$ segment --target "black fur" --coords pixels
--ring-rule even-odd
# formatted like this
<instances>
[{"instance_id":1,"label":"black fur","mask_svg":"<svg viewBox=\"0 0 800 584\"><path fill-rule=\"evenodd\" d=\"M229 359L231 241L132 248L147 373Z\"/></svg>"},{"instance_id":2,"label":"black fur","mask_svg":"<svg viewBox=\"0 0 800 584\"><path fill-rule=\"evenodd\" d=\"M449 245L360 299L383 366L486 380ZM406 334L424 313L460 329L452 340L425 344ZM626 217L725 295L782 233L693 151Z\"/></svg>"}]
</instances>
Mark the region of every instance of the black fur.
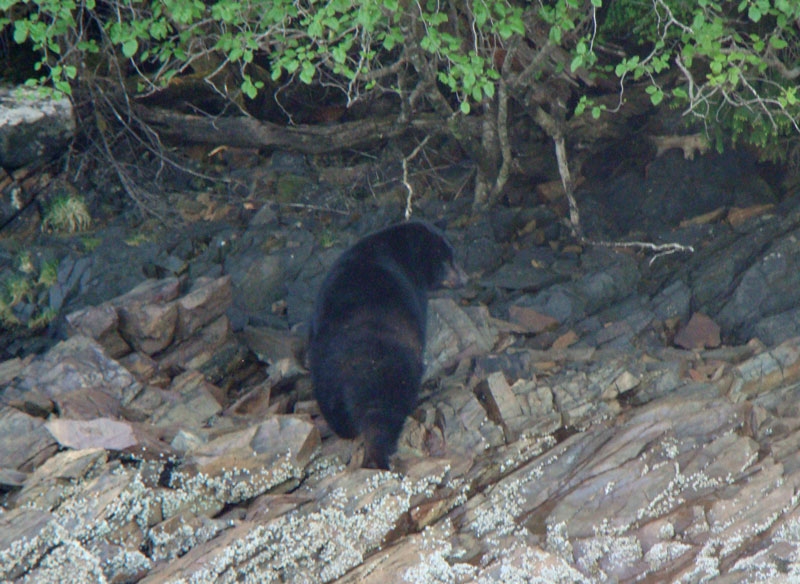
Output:
<instances>
[{"instance_id":1,"label":"black fur","mask_svg":"<svg viewBox=\"0 0 800 584\"><path fill-rule=\"evenodd\" d=\"M409 222L390 227L363 238L342 254L332 267L321 287L312 319L309 343L309 358L316 399L327 422L339 436L349 439L364 434L366 447L363 467L388 469L390 456L394 453L405 419L415 408L422 376L427 300L427 291L444 286L456 287L465 283L464 273L454 264L452 248L438 228L423 222Z\"/></svg>"}]
</instances>

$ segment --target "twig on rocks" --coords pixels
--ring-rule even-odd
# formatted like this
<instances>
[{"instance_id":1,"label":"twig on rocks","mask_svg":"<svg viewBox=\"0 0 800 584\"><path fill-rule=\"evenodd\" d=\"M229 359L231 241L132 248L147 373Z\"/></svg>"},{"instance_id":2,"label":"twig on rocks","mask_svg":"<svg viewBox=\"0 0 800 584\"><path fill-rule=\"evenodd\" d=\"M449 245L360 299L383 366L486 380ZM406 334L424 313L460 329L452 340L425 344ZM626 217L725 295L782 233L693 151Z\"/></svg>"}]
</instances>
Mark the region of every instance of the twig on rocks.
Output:
<instances>
[{"instance_id":1,"label":"twig on rocks","mask_svg":"<svg viewBox=\"0 0 800 584\"><path fill-rule=\"evenodd\" d=\"M295 203L281 203L280 206L285 207L296 209L300 209L313 211L320 212L337 214L347 216L350 214L349 211L335 209L328 207L320 206L311 204Z\"/></svg>"},{"instance_id":2,"label":"twig on rocks","mask_svg":"<svg viewBox=\"0 0 800 584\"><path fill-rule=\"evenodd\" d=\"M412 214L412 202L414 191L412 186L409 181L408 170L408 162L416 157L429 140L430 136L428 134L415 148L409 155L402 160L403 175L403 179L402 181L408 192L406 200L406 206L404 216L406 221L410 219Z\"/></svg>"}]
</instances>

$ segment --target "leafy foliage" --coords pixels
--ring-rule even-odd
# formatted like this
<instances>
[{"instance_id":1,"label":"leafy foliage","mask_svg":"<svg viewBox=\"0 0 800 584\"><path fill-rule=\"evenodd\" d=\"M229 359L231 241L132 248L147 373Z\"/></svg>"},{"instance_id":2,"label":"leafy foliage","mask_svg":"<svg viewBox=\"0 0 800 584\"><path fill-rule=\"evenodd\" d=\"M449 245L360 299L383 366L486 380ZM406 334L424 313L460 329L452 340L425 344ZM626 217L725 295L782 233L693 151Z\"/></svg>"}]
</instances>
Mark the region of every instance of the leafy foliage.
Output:
<instances>
[{"instance_id":1,"label":"leafy foliage","mask_svg":"<svg viewBox=\"0 0 800 584\"><path fill-rule=\"evenodd\" d=\"M99 3L95 0L0 0L0 26L11 27L15 43L29 42L42 57L31 83L46 84L66 93L86 75L135 76L139 93L153 91L179 76L194 75L205 79L224 95L239 103L242 95L253 98L269 84L318 84L339 89L350 103L370 91L393 91L409 101L427 99L437 111L470 113L476 106L493 102L504 82L518 100L533 88L565 75L585 82L602 78L618 82L621 106L627 90L645 90L653 105L674 104L711 127L722 124L737 139L775 150L787 136L800 132L797 88L800 4L793 0L655 0L646 3L638 0L555 0L533 3L510 0L469 0L462 2L379 0L111 0ZM590 112L596 118L609 109L577 84L573 113ZM228 82L233 71L237 89Z\"/></svg>"},{"instance_id":2,"label":"leafy foliage","mask_svg":"<svg viewBox=\"0 0 800 584\"><path fill-rule=\"evenodd\" d=\"M800 31L795 24L800 16L800 3L787 0L698 1L656 0L652 6L631 2L612 2L602 34L602 40L622 42L630 54L619 61L613 70L623 83L629 78L648 81L646 90L655 106L666 100L675 104L711 128L724 129L734 142L742 140L762 148L766 155L778 159L786 157L786 136L796 136L800 129L800 109L797 96L796 80L800 75L798 63Z\"/></svg>"}]
</instances>

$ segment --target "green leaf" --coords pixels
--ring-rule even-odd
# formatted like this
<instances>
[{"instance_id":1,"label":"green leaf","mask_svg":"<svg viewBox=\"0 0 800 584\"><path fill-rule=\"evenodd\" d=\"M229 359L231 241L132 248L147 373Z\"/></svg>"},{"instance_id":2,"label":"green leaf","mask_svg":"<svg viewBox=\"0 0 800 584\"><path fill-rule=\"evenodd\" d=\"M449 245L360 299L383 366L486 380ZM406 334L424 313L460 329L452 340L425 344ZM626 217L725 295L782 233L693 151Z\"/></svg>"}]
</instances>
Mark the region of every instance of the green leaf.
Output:
<instances>
[{"instance_id":1,"label":"green leaf","mask_svg":"<svg viewBox=\"0 0 800 584\"><path fill-rule=\"evenodd\" d=\"M660 104L664 97L663 91L659 89L656 90L656 91L651 94L650 98L653 105L656 106Z\"/></svg>"},{"instance_id":2,"label":"green leaf","mask_svg":"<svg viewBox=\"0 0 800 584\"><path fill-rule=\"evenodd\" d=\"M468 101L464 100L460 103L460 109L462 113L466 115L470 113L470 105Z\"/></svg>"},{"instance_id":3,"label":"green leaf","mask_svg":"<svg viewBox=\"0 0 800 584\"><path fill-rule=\"evenodd\" d=\"M579 100L574 110L574 116L580 116L585 110L588 100L584 94Z\"/></svg>"},{"instance_id":4,"label":"green leaf","mask_svg":"<svg viewBox=\"0 0 800 584\"><path fill-rule=\"evenodd\" d=\"M584 58L582 54L578 54L572 60L570 65L570 69L573 73L582 66L584 61Z\"/></svg>"},{"instance_id":5,"label":"green leaf","mask_svg":"<svg viewBox=\"0 0 800 584\"><path fill-rule=\"evenodd\" d=\"M302 63L301 69L300 78L303 83L307 84L311 84L315 73L315 68L313 64L307 60Z\"/></svg>"},{"instance_id":6,"label":"green leaf","mask_svg":"<svg viewBox=\"0 0 800 584\"><path fill-rule=\"evenodd\" d=\"M128 40L122 44L122 49L123 55L127 58L132 58L136 53L138 49L138 43L137 39L133 38Z\"/></svg>"},{"instance_id":7,"label":"green leaf","mask_svg":"<svg viewBox=\"0 0 800 584\"><path fill-rule=\"evenodd\" d=\"M770 44L774 49L779 50L786 48L789 44L781 38L776 36L772 36L769 40Z\"/></svg>"},{"instance_id":8,"label":"green leaf","mask_svg":"<svg viewBox=\"0 0 800 584\"><path fill-rule=\"evenodd\" d=\"M27 40L29 32L29 24L27 20L22 20L15 22L13 37L14 42L18 44L23 44Z\"/></svg>"},{"instance_id":9,"label":"green leaf","mask_svg":"<svg viewBox=\"0 0 800 584\"><path fill-rule=\"evenodd\" d=\"M71 90L71 86L67 81L63 80L55 80L54 83L55 88L63 93L67 95L72 95Z\"/></svg>"},{"instance_id":10,"label":"green leaf","mask_svg":"<svg viewBox=\"0 0 800 584\"><path fill-rule=\"evenodd\" d=\"M243 92L249 98L254 100L257 95L257 90L255 86L252 82L249 76L244 76L241 88Z\"/></svg>"},{"instance_id":11,"label":"green leaf","mask_svg":"<svg viewBox=\"0 0 800 584\"><path fill-rule=\"evenodd\" d=\"M591 114L594 119L599 119L602 109L598 106L594 106L591 111Z\"/></svg>"},{"instance_id":12,"label":"green leaf","mask_svg":"<svg viewBox=\"0 0 800 584\"><path fill-rule=\"evenodd\" d=\"M762 14L761 9L752 3L748 9L748 17L751 21L756 23L760 21Z\"/></svg>"}]
</instances>

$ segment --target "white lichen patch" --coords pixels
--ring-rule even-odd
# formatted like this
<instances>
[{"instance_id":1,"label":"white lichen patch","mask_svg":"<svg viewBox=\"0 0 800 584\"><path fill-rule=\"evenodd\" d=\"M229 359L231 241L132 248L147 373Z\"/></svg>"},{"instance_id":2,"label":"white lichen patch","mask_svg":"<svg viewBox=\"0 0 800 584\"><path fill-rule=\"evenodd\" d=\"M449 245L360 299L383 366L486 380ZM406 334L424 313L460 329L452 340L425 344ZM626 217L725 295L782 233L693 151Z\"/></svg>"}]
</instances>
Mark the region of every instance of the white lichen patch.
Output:
<instances>
[{"instance_id":1,"label":"white lichen patch","mask_svg":"<svg viewBox=\"0 0 800 584\"><path fill-rule=\"evenodd\" d=\"M541 436L529 436L523 433L517 441L511 445L508 452L500 465L500 472L504 473L512 469L520 467L523 464L541 454L547 449L555 446L556 442L555 438L551 435Z\"/></svg>"},{"instance_id":2,"label":"white lichen patch","mask_svg":"<svg viewBox=\"0 0 800 584\"><path fill-rule=\"evenodd\" d=\"M421 540L419 558L415 565L404 570L402 576L403 581L411 583L452 584L472 580L477 572L477 568L469 564L448 561L455 553L449 538L453 535L449 530L449 523L445 521L445 524L436 528L427 528L420 534Z\"/></svg>"},{"instance_id":3,"label":"white lichen patch","mask_svg":"<svg viewBox=\"0 0 800 584\"><path fill-rule=\"evenodd\" d=\"M257 526L246 535L222 549L200 569L178 581L199 584L204 583L252 581L263 582L323 582L335 579L362 562L365 553L379 548L382 540L409 508L409 496L390 473L373 473L365 482L360 497L334 486L319 503L316 511L298 510L279 517L264 525Z\"/></svg>"},{"instance_id":4,"label":"white lichen patch","mask_svg":"<svg viewBox=\"0 0 800 584\"><path fill-rule=\"evenodd\" d=\"M695 557L694 565L686 572L682 576L679 581L687 583L705 582L709 581L713 578L720 575L720 561L717 552L719 542L715 539L710 539L705 543L700 551Z\"/></svg>"},{"instance_id":5,"label":"white lichen patch","mask_svg":"<svg viewBox=\"0 0 800 584\"><path fill-rule=\"evenodd\" d=\"M97 557L89 552L75 540L68 540L48 553L37 567L22 580L23 583L50 584L84 584L90 582L100 584L104 584L107 580Z\"/></svg>"},{"instance_id":6,"label":"white lichen patch","mask_svg":"<svg viewBox=\"0 0 800 584\"><path fill-rule=\"evenodd\" d=\"M608 576L601 565L609 566L616 570L625 568L634 564L644 556L638 538L631 536L618 536L599 533L595 537L572 543L579 557L577 561L578 568L583 572L599 578L605 582ZM601 527L598 532L604 531Z\"/></svg>"},{"instance_id":7,"label":"white lichen patch","mask_svg":"<svg viewBox=\"0 0 800 584\"><path fill-rule=\"evenodd\" d=\"M652 498L646 507L640 508L637 512L637 519L639 520L659 517L665 515L677 507L685 503L687 498L690 498L700 491L708 489L714 489L728 482L724 479L712 478L701 471L686 475L682 473L679 462L673 461L673 476L666 486ZM657 470L653 468L651 472Z\"/></svg>"},{"instance_id":8,"label":"white lichen patch","mask_svg":"<svg viewBox=\"0 0 800 584\"><path fill-rule=\"evenodd\" d=\"M163 515L167 518L187 510L195 514L214 514L227 504L232 504L252 499L285 482L303 477L303 470L294 465L291 455L287 454L267 467L257 468L239 468L223 469L217 474L198 473L194 474L176 472L172 474L173 489L162 491L160 495Z\"/></svg>"},{"instance_id":9,"label":"white lichen patch","mask_svg":"<svg viewBox=\"0 0 800 584\"><path fill-rule=\"evenodd\" d=\"M787 566L784 564L779 571L776 565L777 560L771 550L762 550L754 555L739 559L730 570L732 572L740 572L744 579L745 573L748 582L762 582L778 580L783 577L786 578ZM787 579L784 581L796 582L796 579Z\"/></svg>"},{"instance_id":10,"label":"white lichen patch","mask_svg":"<svg viewBox=\"0 0 800 584\"><path fill-rule=\"evenodd\" d=\"M228 525L219 520L214 520L203 517L193 518L190 524L182 515L165 524L160 524L148 531L148 537L152 550L150 554L152 561L156 562L166 559L173 559L187 552L193 548L212 539ZM178 525L171 525L174 521Z\"/></svg>"},{"instance_id":11,"label":"white lichen patch","mask_svg":"<svg viewBox=\"0 0 800 584\"><path fill-rule=\"evenodd\" d=\"M514 531L519 527L516 522L516 518L521 512L519 501L519 493L520 481L513 481L500 483L490 492L488 497L480 506L476 508L470 528L477 537L481 538L491 533L497 536L504 536Z\"/></svg>"},{"instance_id":12,"label":"white lichen patch","mask_svg":"<svg viewBox=\"0 0 800 584\"><path fill-rule=\"evenodd\" d=\"M55 521L50 521L33 537L19 539L13 542L5 549L0 552L0 579L5 580L27 573L31 568L38 564L45 553L49 550L62 545L70 540L69 533Z\"/></svg>"},{"instance_id":13,"label":"white lichen patch","mask_svg":"<svg viewBox=\"0 0 800 584\"><path fill-rule=\"evenodd\" d=\"M666 564L676 559L692 550L692 545L669 541L667 542L659 542L653 545L647 552L644 557L651 570L656 571Z\"/></svg>"},{"instance_id":14,"label":"white lichen patch","mask_svg":"<svg viewBox=\"0 0 800 584\"><path fill-rule=\"evenodd\" d=\"M573 557L573 548L569 538L567 523L562 521L551 525L547 524L546 543L546 550L563 558L570 559Z\"/></svg>"},{"instance_id":15,"label":"white lichen patch","mask_svg":"<svg viewBox=\"0 0 800 584\"><path fill-rule=\"evenodd\" d=\"M794 516L789 518L783 523L778 528L775 532L774 537L774 541L782 541L796 544L800 544L800 517Z\"/></svg>"},{"instance_id":16,"label":"white lichen patch","mask_svg":"<svg viewBox=\"0 0 800 584\"><path fill-rule=\"evenodd\" d=\"M563 560L538 548L528 546L522 543L517 543L503 549L495 563L484 570L477 579L477 584L580 584L593 582Z\"/></svg>"},{"instance_id":17,"label":"white lichen patch","mask_svg":"<svg viewBox=\"0 0 800 584\"><path fill-rule=\"evenodd\" d=\"M117 553L107 559L103 564L103 569L107 576L126 574L134 575L143 573L152 568L153 563L140 552L120 549Z\"/></svg>"},{"instance_id":18,"label":"white lichen patch","mask_svg":"<svg viewBox=\"0 0 800 584\"><path fill-rule=\"evenodd\" d=\"M675 530L674 526L672 522L667 521L667 522L660 526L658 533L658 537L663 540L667 540L672 539L675 535Z\"/></svg>"}]
</instances>

